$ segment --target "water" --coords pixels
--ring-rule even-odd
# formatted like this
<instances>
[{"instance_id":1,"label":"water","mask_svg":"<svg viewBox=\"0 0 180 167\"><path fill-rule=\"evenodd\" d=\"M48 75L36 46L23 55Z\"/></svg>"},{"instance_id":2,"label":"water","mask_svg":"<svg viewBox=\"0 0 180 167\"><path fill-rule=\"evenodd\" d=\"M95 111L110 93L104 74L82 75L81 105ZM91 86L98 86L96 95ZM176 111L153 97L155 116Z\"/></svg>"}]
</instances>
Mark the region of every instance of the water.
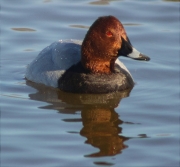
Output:
<instances>
[{"instance_id":1,"label":"water","mask_svg":"<svg viewBox=\"0 0 180 167\"><path fill-rule=\"evenodd\" d=\"M126 0L122 1L98 0L75 1L71 0L67 1L63 0L33 0L29 1L15 0L1 0L1 45L0 68L1 128L1 167L54 166L103 166L146 167L144 166L159 167L180 166L180 145L179 141L180 133L179 98L179 67L180 63L179 50L179 21L180 15L179 13L180 5L179 1L168 1L154 0L138 1ZM114 15L123 23L130 39L135 48L151 57L151 62L146 62L136 61L126 58L120 58L131 72L136 84L132 91L114 94L102 95L79 95L64 93L56 89L32 83L25 80L24 76L27 65L32 61L43 48L60 39L83 39L89 27L96 18L105 15Z\"/></svg>"}]
</instances>

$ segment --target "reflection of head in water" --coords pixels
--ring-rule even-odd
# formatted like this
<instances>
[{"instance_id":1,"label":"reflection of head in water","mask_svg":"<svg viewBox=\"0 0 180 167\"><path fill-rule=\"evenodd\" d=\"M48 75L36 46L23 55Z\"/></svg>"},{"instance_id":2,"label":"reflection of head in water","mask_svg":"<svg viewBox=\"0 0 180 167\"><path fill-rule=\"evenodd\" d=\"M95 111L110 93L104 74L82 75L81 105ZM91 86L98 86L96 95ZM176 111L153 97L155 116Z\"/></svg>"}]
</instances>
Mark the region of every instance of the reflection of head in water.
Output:
<instances>
[{"instance_id":1,"label":"reflection of head in water","mask_svg":"<svg viewBox=\"0 0 180 167\"><path fill-rule=\"evenodd\" d=\"M121 136L118 135L120 134L122 130L123 129L118 126L124 121L122 121L118 118L118 114L115 112L113 108L112 109L108 108L96 108L90 107L92 108L86 108L81 111L83 126L84 126L80 132L81 135L86 137L87 138L86 143L91 144L91 145L100 149L99 152L90 154L86 156L90 157L105 156L110 156L115 155L122 152L120 151L128 146L124 145L124 141L128 139L128 138Z\"/></svg>"},{"instance_id":2,"label":"reflection of head in water","mask_svg":"<svg viewBox=\"0 0 180 167\"><path fill-rule=\"evenodd\" d=\"M128 140L129 138L118 135L122 132L122 128L118 126L124 122L119 119L118 114L114 110L120 103L121 99L129 95L130 91L120 92L116 92L108 94L102 94L98 95L94 94L74 94L62 92L58 90L47 87L43 85L30 82L28 80L26 84L38 90L37 92L29 95L32 100L36 100L46 102L49 104L40 108L49 109L54 109L61 113L67 114L68 113L74 113L77 111L81 111L82 121L83 127L80 131L81 135L87 138L86 143L98 148L99 148L99 152L90 154L85 156L91 157L102 156L110 156L115 155L122 152L120 151L128 146L124 145L124 141ZM63 119L66 121L71 121L71 122L75 121L74 119L70 120Z\"/></svg>"}]
</instances>

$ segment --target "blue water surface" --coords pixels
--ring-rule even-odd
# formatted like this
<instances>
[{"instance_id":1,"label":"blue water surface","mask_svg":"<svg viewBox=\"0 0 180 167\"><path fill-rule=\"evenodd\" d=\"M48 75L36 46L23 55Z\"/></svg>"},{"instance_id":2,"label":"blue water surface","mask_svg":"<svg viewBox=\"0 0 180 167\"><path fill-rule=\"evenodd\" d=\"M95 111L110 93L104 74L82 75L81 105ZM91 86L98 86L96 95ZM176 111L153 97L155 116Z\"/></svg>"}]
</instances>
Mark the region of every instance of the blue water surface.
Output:
<instances>
[{"instance_id":1,"label":"blue water surface","mask_svg":"<svg viewBox=\"0 0 180 167\"><path fill-rule=\"evenodd\" d=\"M1 34L0 77L1 141L1 167L23 167L36 166L40 167L75 166L90 167L94 166L135 167L180 167L180 143L179 84L180 51L179 53L180 31L180 1L154 0L85 0L33 0L29 1L19 0L1 0ZM29 82L24 78L27 65L36 57L41 50L55 41L62 39L83 39L90 25L100 16L114 15L122 22L134 47L151 58L149 62L136 61L128 58L120 58L130 71L136 83L131 92L114 93L103 95L79 95L62 92L56 89Z\"/></svg>"}]
</instances>

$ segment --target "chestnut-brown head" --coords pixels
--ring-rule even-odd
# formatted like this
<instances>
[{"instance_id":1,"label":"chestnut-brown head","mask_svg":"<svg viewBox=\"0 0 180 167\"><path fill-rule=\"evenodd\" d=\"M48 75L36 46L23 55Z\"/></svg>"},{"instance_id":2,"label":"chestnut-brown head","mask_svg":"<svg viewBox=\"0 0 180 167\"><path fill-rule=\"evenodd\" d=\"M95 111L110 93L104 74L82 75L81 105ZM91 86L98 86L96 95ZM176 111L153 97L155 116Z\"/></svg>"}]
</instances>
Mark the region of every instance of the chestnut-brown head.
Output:
<instances>
[{"instance_id":1,"label":"chestnut-brown head","mask_svg":"<svg viewBox=\"0 0 180 167\"><path fill-rule=\"evenodd\" d=\"M133 50L133 48L128 38L124 28L122 24L118 19L113 16L106 16L102 17L99 17L92 25L88 31L86 35L82 44L81 53L81 62L84 68L88 71L94 73L110 73L114 71L114 65L116 60L118 56L122 55L124 56L128 56L128 54L132 54ZM137 57L132 57L135 58Z\"/></svg>"}]
</instances>

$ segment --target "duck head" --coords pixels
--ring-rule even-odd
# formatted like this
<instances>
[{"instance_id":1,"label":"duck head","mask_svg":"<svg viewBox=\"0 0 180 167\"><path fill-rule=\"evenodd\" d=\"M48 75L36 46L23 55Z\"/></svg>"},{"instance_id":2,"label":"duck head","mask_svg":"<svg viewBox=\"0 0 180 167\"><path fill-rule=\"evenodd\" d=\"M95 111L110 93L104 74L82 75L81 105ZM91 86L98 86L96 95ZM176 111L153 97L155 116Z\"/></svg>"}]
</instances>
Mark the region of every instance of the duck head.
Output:
<instances>
[{"instance_id":1,"label":"duck head","mask_svg":"<svg viewBox=\"0 0 180 167\"><path fill-rule=\"evenodd\" d=\"M92 73L109 73L114 72L114 67L116 59L120 56L125 56L130 57L134 59L147 61L151 59L149 57L142 54L138 51L132 46L130 41L128 38L124 28L122 24L118 19L113 16L105 16L103 17L99 17L92 25L89 29L86 35L82 44L81 53L81 62L84 68L88 71Z\"/></svg>"}]
</instances>

